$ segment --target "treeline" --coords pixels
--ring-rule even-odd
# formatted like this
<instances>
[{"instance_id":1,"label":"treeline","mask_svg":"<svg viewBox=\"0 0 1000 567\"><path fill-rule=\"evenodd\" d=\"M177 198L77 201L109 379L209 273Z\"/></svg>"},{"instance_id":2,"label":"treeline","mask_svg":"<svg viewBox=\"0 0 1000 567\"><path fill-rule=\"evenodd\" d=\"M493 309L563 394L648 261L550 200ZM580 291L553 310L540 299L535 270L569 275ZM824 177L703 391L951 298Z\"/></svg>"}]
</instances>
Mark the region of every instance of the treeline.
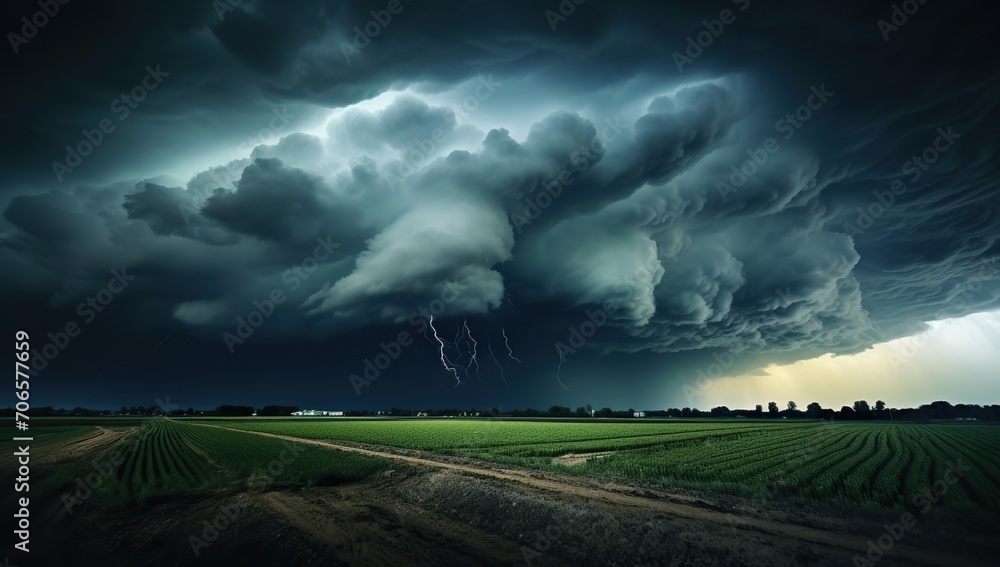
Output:
<instances>
[{"instance_id":1,"label":"treeline","mask_svg":"<svg viewBox=\"0 0 1000 567\"><path fill-rule=\"evenodd\" d=\"M805 410L800 410L794 401L787 402L784 409L779 409L777 402L769 402L766 409L760 404L753 409L731 409L725 406L717 406L708 411L688 407L659 410L614 410L608 407L596 409L589 405L575 408L554 405L545 410L533 408L505 410L498 408L478 409L442 408L419 410L394 407L387 411L347 410L343 414L350 417L387 416L409 417L416 416L443 417L499 417L620 418L731 418L754 419L890 420L895 421L964 419L986 421L1000 421L1000 405L952 404L946 401L937 401L914 408L889 408L881 399L871 406L864 400L857 400L850 406L843 406L838 410L822 407L816 402L808 404ZM296 406L270 405L256 409L252 406L236 405L221 405L213 410L177 409L164 409L157 406L143 406L122 407L118 410L94 410L78 407L69 410L46 407L31 408L29 415L38 417L61 416L178 416L191 415L214 416L288 416L300 409ZM14 416L14 407L0 409L0 416Z\"/></svg>"},{"instance_id":2,"label":"treeline","mask_svg":"<svg viewBox=\"0 0 1000 567\"><path fill-rule=\"evenodd\" d=\"M256 409L251 406L233 405L225 405L219 406L213 410L196 410L192 408L183 409L175 408L163 408L154 405L146 407L142 406L122 407L117 410L107 409L95 410L79 407L67 410L62 408L56 409L49 406L31 408L28 412L30 416L44 417L81 417L120 416L180 416L193 415L216 416L251 416L255 414L259 416L287 416L299 410L298 406L276 405L271 405ZM14 408L9 407L5 409L0 408L0 416L14 416Z\"/></svg>"},{"instance_id":3,"label":"treeline","mask_svg":"<svg viewBox=\"0 0 1000 567\"><path fill-rule=\"evenodd\" d=\"M715 407L708 413L688 408L666 410L665 415L669 417L732 417L774 419L779 418L790 419L801 418L831 420L891 420L969 419L991 421L1000 421L1000 405L952 404L946 401L937 401L914 408L888 408L881 399L871 406L864 400L857 400L850 406L843 406L838 410L831 408L824 408L817 402L809 403L805 411L799 410L795 402L789 401L784 409L780 410L775 402L770 402L766 411L759 404L753 410L743 409L731 410L725 406ZM647 417L661 412L646 412Z\"/></svg>"}]
</instances>

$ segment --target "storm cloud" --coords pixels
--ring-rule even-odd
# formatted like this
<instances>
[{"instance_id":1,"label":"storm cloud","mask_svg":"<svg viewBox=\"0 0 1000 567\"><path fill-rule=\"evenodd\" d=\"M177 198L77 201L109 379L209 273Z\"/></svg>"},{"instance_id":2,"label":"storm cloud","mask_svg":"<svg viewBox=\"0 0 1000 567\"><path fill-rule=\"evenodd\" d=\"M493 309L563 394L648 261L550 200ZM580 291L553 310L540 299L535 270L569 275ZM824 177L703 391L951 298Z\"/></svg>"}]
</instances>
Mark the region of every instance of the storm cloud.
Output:
<instances>
[{"instance_id":1,"label":"storm cloud","mask_svg":"<svg viewBox=\"0 0 1000 567\"><path fill-rule=\"evenodd\" d=\"M11 146L0 154L5 171L0 249L4 308L16 325L31 323L40 338L75 316L75 306L103 286L110 270L126 266L137 279L100 318L85 347L70 348L46 371L71 394L84 396L74 377L100 371L112 385L149 381L138 389L159 394L169 373L190 399L207 399L241 384L268 385L275 371L259 361L294 351L286 362L288 398L356 396L347 378L380 342L402 330L415 331L420 347L391 369L393 387L369 388L372 402L427 404L436 399L555 403L554 368L590 389L628 384L606 399L632 404L652 394L670 404L672 389L725 350L746 370L828 354L849 354L923 330L926 322L1000 308L1000 201L997 48L974 3L925 3L902 24L893 24L893 3L848 6L838 3L764 5L744 0L708 5L576 2L402 2L384 25L389 3L312 1L291 8L279 2L132 4L66 5L53 21L8 57L19 86L0 95ZM505 395L473 378L460 389L440 362L421 313L444 296L434 321L452 340L462 324L499 354L506 335L525 364L503 359L513 389ZM171 74L123 119L60 181L52 169L111 113L109 104L141 82L144 66L159 64ZM222 338L278 292L284 299L236 349ZM605 322L567 362L556 349L574 328L597 317ZM35 5L17 2L3 9L11 30ZM117 368L109 360L125 352L146 353ZM98 28L114 41L82 41ZM168 332L184 338L152 350Z\"/></svg>"}]
</instances>

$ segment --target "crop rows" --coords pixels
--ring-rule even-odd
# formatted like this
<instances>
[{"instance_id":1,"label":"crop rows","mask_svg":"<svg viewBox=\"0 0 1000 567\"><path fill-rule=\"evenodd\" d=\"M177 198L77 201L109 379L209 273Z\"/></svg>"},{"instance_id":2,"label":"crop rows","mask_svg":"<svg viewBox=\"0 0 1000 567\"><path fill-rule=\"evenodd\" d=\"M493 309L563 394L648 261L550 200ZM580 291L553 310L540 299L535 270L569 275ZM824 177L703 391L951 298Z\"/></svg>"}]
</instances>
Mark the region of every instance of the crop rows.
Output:
<instances>
[{"instance_id":1,"label":"crop rows","mask_svg":"<svg viewBox=\"0 0 1000 567\"><path fill-rule=\"evenodd\" d=\"M668 422L608 423L469 420L322 421L283 420L228 422L224 426L315 439L328 439L386 445L473 457L502 463L610 478L717 489L729 492L874 508L915 507L914 499L936 486L941 489L949 479L946 495L934 506L956 510L985 509L1000 507L1000 428L978 425L850 423ZM608 452L571 468L553 461L553 456ZM959 461L969 470L959 477L953 472Z\"/></svg>"},{"instance_id":2,"label":"crop rows","mask_svg":"<svg viewBox=\"0 0 1000 567\"><path fill-rule=\"evenodd\" d=\"M386 463L379 459L213 427L205 427L164 419L153 419L127 436L103 454L99 462L117 463L113 477L95 487L101 501L109 503L140 502L153 495L218 488L245 489L252 479L269 487L296 484L337 483L363 479L386 468Z\"/></svg>"}]
</instances>

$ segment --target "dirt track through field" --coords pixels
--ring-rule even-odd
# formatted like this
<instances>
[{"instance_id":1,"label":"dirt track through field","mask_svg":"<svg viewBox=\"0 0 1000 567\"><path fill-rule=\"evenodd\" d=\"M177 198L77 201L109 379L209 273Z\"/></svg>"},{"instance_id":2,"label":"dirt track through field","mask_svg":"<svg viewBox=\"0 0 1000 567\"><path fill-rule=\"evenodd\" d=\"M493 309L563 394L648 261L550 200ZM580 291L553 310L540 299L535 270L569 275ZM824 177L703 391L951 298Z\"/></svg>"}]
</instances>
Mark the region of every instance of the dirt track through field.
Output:
<instances>
[{"instance_id":1,"label":"dirt track through field","mask_svg":"<svg viewBox=\"0 0 1000 567\"><path fill-rule=\"evenodd\" d=\"M669 500L627 494L635 488L548 472L502 468L489 468L497 465L485 461L479 466L449 462L423 456L418 457L399 453L400 448L388 447L373 449L349 446L329 441L306 439L291 436L251 431L206 424L190 424L206 427L212 427L313 445L380 458L396 460L423 467L442 469L464 474L490 478L517 483L530 488L558 494L564 498L585 500L588 504L619 509L643 510L650 513L667 515L673 518L698 521L716 524L715 529L725 528L743 530L746 538L753 538L755 532L780 538L811 542L851 551L863 557L868 547L868 538L876 539L883 533L873 533L866 537L844 534L793 524L734 514L678 502L673 494L664 494ZM902 542L897 542L885 555L916 564L950 566L955 564L956 556L927 549L911 547ZM963 565L975 566L988 564L963 558ZM694 501L700 500L676 494L682 500Z\"/></svg>"},{"instance_id":2,"label":"dirt track through field","mask_svg":"<svg viewBox=\"0 0 1000 567\"><path fill-rule=\"evenodd\" d=\"M91 454L95 454L101 449L110 445L124 435L124 431L108 429L102 426L97 426L97 430L89 435L63 441L44 447L44 452L37 456L37 464L44 464L53 463L81 458Z\"/></svg>"}]
</instances>

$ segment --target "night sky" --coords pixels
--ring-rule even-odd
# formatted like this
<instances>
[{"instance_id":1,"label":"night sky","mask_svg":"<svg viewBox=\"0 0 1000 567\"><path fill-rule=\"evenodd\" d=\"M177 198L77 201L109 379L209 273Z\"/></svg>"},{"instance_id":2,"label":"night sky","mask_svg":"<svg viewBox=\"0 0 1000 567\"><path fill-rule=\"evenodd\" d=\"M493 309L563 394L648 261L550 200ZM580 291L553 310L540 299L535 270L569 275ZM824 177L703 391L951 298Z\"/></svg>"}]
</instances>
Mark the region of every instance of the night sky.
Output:
<instances>
[{"instance_id":1,"label":"night sky","mask_svg":"<svg viewBox=\"0 0 1000 567\"><path fill-rule=\"evenodd\" d=\"M39 373L31 379L33 405L112 407L168 402L179 407L282 404L329 409L584 405L653 409L727 402L725 391L705 400L691 396L711 379L734 375L751 393L776 365L862 356L875 345L936 330L927 323L985 313L977 339L954 341L960 360L985 360L1000 350L1000 200L1000 46L984 5L976 2L637 2L299 1L53 2L47 15L37 2L4 3L3 178L0 182L0 292L6 332L29 331ZM891 384L899 406L913 387L922 402L1000 403L996 365L983 363L970 370L942 364L908 381L908 368L852 370L852 384ZM876 394L845 387L820 401L838 406ZM815 373L827 393L838 373Z\"/></svg>"}]
</instances>

